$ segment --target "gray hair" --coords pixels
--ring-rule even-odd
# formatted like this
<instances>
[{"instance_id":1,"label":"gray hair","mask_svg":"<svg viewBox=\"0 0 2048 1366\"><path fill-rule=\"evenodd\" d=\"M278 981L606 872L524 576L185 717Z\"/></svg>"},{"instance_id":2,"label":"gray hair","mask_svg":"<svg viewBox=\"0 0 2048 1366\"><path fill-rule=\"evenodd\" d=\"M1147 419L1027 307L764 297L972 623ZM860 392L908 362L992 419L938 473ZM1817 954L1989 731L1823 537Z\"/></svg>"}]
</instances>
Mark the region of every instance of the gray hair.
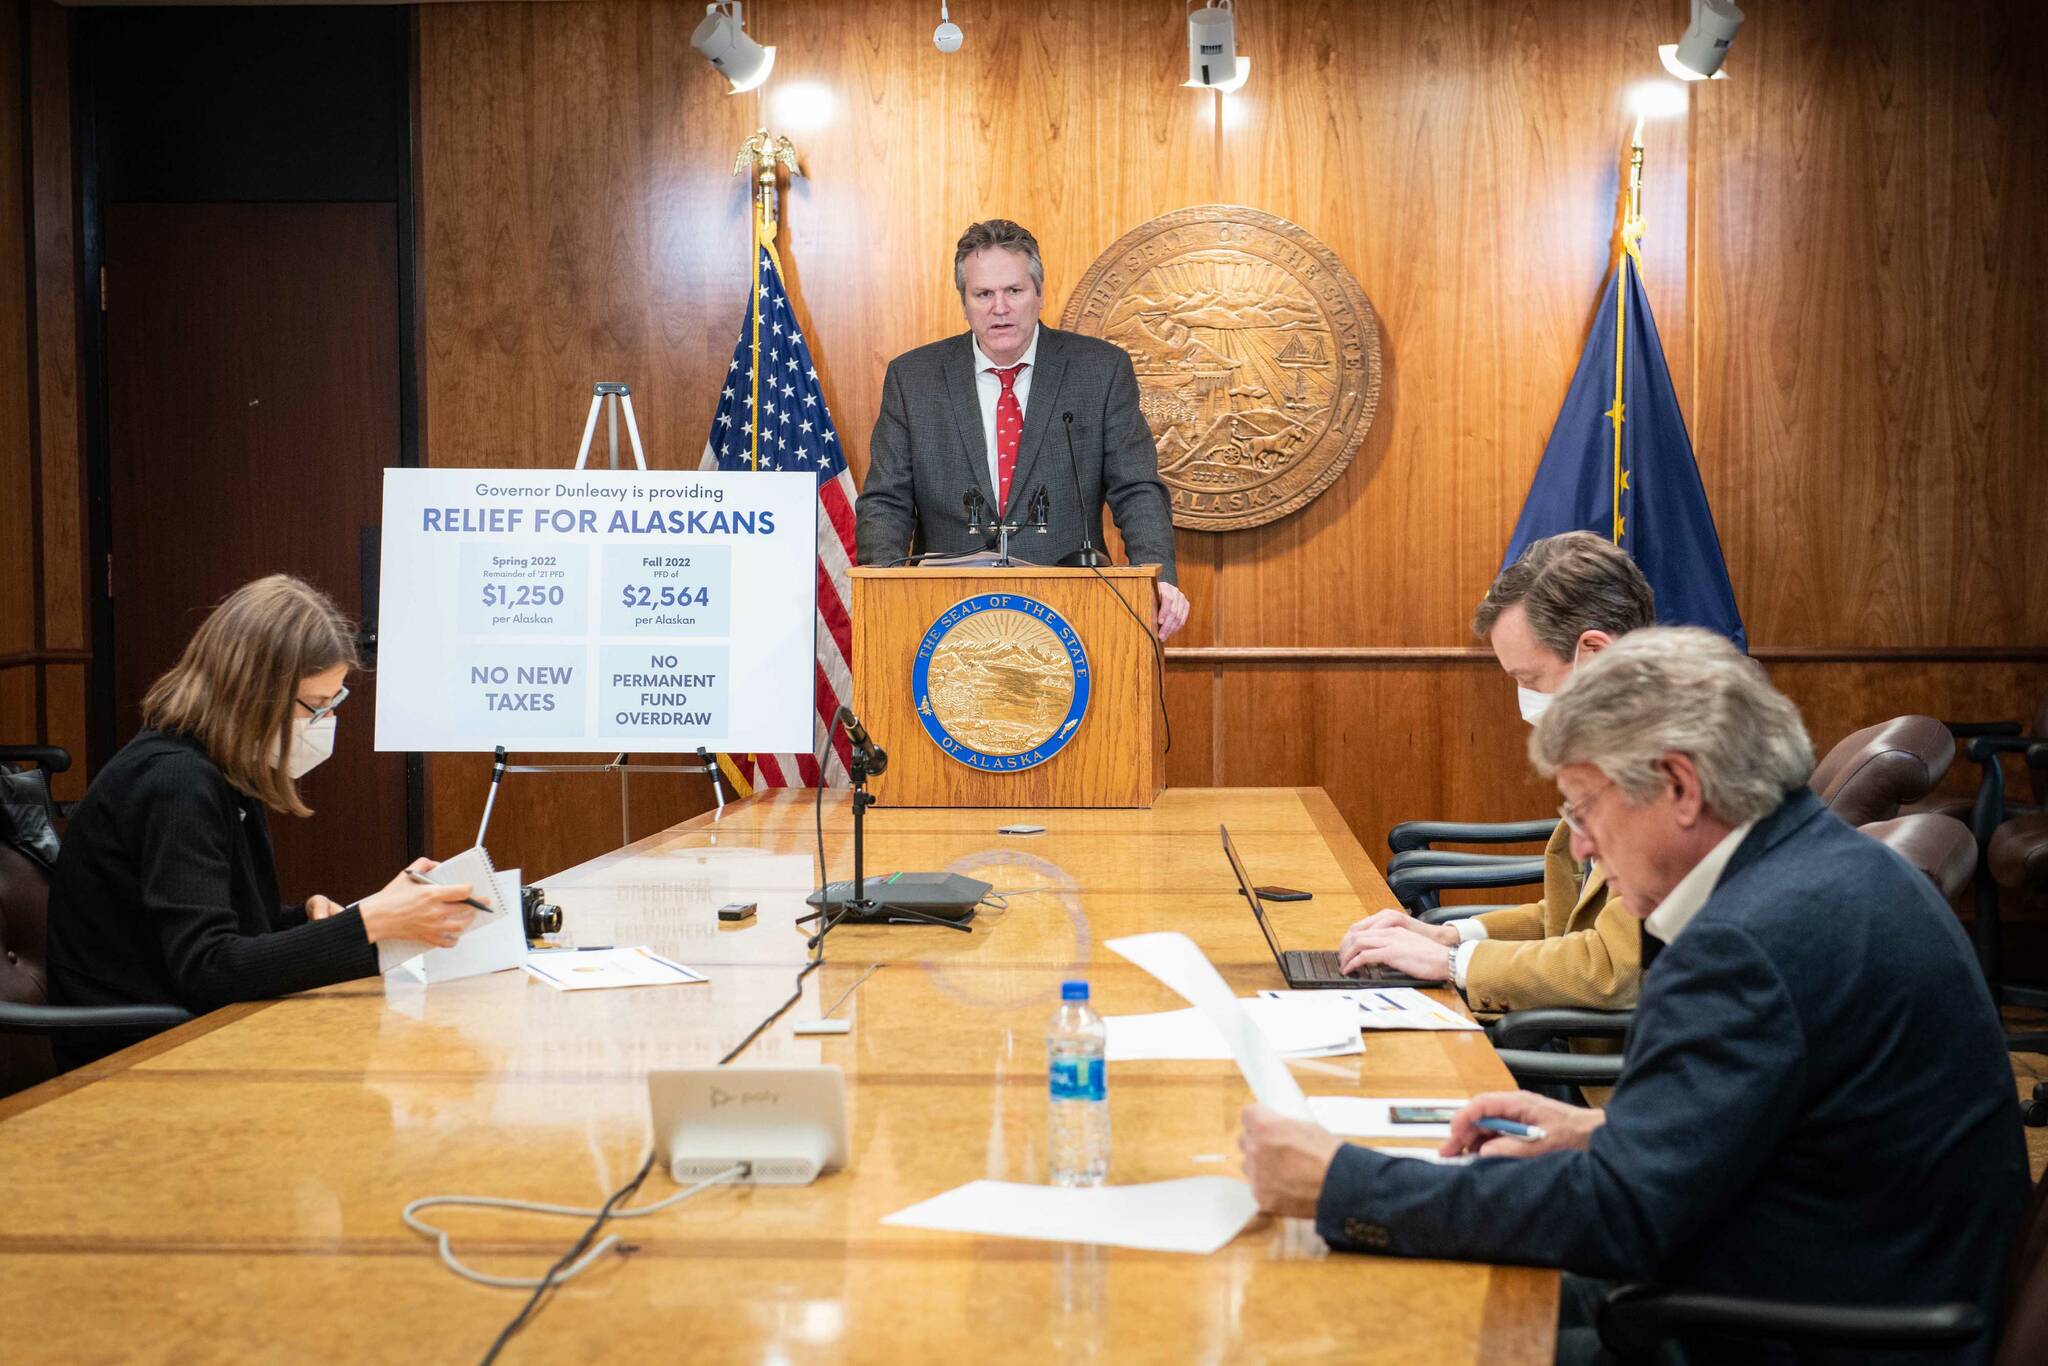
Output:
<instances>
[{"instance_id":1,"label":"gray hair","mask_svg":"<svg viewBox=\"0 0 2048 1366\"><path fill-rule=\"evenodd\" d=\"M1596 629L1616 637L1655 623L1653 590L1631 556L1612 543L1590 532L1576 531L1534 540L1519 558L1500 572L1475 612L1473 626L1477 637L1487 640L1502 614L1517 602L1523 606L1533 635L1562 660L1571 661L1583 633Z\"/></svg>"},{"instance_id":2,"label":"gray hair","mask_svg":"<svg viewBox=\"0 0 2048 1366\"><path fill-rule=\"evenodd\" d=\"M1024 256L1035 289L1042 297L1044 289L1044 272L1037 241L1030 231L1014 221L1003 219L993 219L971 224L960 237L956 245L954 268L956 288L964 301L965 285L965 262L972 254L990 248L1001 248Z\"/></svg>"},{"instance_id":3,"label":"gray hair","mask_svg":"<svg viewBox=\"0 0 2048 1366\"><path fill-rule=\"evenodd\" d=\"M1796 706L1770 685L1761 668L1720 635L1697 628L1653 628L1632 632L1578 667L1534 729L1529 742L1530 761L1545 778L1571 763L1596 765L1635 805L1649 800L1663 783L1654 766L1668 752L1689 755L1698 769L1705 807L1721 819L1736 825L1768 814L1792 791L1806 783L1814 767L1813 751Z\"/></svg>"}]
</instances>

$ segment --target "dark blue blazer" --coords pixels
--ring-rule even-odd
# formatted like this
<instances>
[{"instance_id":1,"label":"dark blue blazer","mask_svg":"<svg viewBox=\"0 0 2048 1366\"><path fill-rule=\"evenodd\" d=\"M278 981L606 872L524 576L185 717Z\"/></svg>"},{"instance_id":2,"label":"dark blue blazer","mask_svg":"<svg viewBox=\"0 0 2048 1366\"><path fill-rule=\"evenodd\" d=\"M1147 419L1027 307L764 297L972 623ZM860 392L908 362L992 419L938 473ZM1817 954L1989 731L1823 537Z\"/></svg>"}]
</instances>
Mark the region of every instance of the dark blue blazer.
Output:
<instances>
[{"instance_id":1,"label":"dark blue blazer","mask_svg":"<svg viewBox=\"0 0 2048 1366\"><path fill-rule=\"evenodd\" d=\"M1318 1206L1317 1229L1332 1245L1409 1255L1559 1266L1589 1276L1785 1300L1893 1305L1965 1300L1997 1318L2005 1261L2028 1195L2028 1168L2000 1021L1958 921L1923 874L1835 817L1803 788L1751 829L1704 907L1647 970L1619 1084L1587 1149L1529 1159L1485 1159L1461 1169L1393 1158L1347 1145L1332 1164ZM1989 1359L1988 1341L1962 1359Z\"/></svg>"}]
</instances>

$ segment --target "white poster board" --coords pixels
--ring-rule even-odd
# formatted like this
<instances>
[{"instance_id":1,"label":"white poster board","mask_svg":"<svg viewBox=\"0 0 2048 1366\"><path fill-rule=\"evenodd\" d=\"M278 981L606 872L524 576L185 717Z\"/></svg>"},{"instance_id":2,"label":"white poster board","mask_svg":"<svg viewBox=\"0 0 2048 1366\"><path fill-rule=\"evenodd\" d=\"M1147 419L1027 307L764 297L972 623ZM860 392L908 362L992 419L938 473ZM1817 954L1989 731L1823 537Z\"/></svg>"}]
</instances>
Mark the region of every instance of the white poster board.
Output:
<instances>
[{"instance_id":1,"label":"white poster board","mask_svg":"<svg viewBox=\"0 0 2048 1366\"><path fill-rule=\"evenodd\" d=\"M499 745L528 752L805 752L813 746L817 530L817 481L809 473L394 469L385 471L377 674L376 748L381 751L488 751Z\"/></svg>"}]
</instances>

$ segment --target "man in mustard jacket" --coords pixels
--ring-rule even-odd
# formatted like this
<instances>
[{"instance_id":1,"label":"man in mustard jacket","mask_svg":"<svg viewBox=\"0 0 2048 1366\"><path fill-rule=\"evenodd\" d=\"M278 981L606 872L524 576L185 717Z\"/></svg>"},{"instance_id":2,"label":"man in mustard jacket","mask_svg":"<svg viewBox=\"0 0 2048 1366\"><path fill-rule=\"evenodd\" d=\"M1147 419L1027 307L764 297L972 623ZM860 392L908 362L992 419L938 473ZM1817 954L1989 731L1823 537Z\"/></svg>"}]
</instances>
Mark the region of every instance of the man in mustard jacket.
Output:
<instances>
[{"instance_id":1,"label":"man in mustard jacket","mask_svg":"<svg viewBox=\"0 0 2048 1366\"><path fill-rule=\"evenodd\" d=\"M1337 950L1345 970L1381 962L1419 979L1454 982L1475 1011L1491 1014L1536 1007L1567 1006L1618 1009L1635 1005L1640 975L1640 926L1607 891L1604 873L1597 863L1583 869L1572 856L1568 830L1561 821L1545 849L1542 900L1438 926L1425 924L1398 910L1383 910L1351 926ZM1490 644L1503 669L1515 680L1523 718L1533 724L1575 668L1628 632L1655 623L1652 591L1636 563L1620 548L1592 533L1574 532L1538 540L1500 574L1475 612L1474 632Z\"/></svg>"}]
</instances>

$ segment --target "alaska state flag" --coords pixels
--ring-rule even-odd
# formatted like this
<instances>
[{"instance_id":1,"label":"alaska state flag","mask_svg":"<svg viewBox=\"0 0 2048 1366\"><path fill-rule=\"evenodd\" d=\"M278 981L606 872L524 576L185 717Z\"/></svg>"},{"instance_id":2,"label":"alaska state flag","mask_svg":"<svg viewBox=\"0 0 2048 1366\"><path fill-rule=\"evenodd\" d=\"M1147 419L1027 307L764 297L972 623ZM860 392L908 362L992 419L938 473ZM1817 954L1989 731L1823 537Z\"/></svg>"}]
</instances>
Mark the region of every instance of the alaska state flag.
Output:
<instances>
[{"instance_id":1,"label":"alaska state flag","mask_svg":"<svg viewBox=\"0 0 2048 1366\"><path fill-rule=\"evenodd\" d=\"M1725 635L1746 652L1747 644L1717 534L1632 249L1624 251L1613 275L1501 565L1513 563L1533 540L1572 530L1589 530L1609 538L1632 555L1653 588L1659 624L1704 626Z\"/></svg>"}]
</instances>

